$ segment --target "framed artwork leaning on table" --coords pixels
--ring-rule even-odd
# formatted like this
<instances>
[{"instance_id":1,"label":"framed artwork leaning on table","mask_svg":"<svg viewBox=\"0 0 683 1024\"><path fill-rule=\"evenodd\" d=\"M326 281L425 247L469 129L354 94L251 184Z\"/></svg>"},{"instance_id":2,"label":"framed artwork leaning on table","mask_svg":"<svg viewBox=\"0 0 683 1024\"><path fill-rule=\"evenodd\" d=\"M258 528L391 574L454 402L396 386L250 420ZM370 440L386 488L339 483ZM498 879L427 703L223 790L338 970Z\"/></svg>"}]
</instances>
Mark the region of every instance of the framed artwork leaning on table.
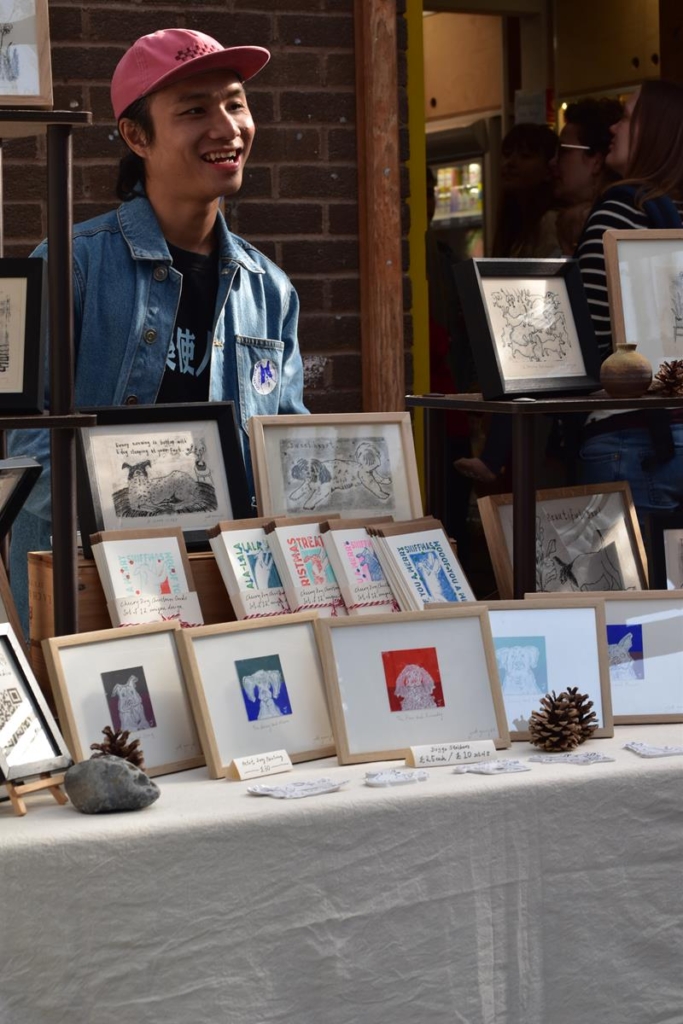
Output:
<instances>
[{"instance_id":1,"label":"framed artwork leaning on table","mask_svg":"<svg viewBox=\"0 0 683 1024\"><path fill-rule=\"evenodd\" d=\"M486 259L469 259L455 265L454 272L477 374L484 400L533 396L586 393L600 388L598 350L578 265L575 261L563 259Z\"/></svg>"},{"instance_id":2,"label":"framed artwork leaning on table","mask_svg":"<svg viewBox=\"0 0 683 1024\"><path fill-rule=\"evenodd\" d=\"M527 600L491 602L488 606L492 633L510 735L512 740L529 740L529 722L532 711L540 709L541 698L551 691L559 693L575 685L592 700L598 727L592 735L599 738L613 736L613 726L604 606L602 601L588 596L567 596L559 594L546 596L537 602L530 594Z\"/></svg>"},{"instance_id":3,"label":"framed artwork leaning on table","mask_svg":"<svg viewBox=\"0 0 683 1024\"><path fill-rule=\"evenodd\" d=\"M612 707L615 725L623 725L683 722L683 591L595 592L591 597L604 603ZM573 605L579 600L578 595L566 595L565 601ZM548 595L528 595L531 599L548 600Z\"/></svg>"},{"instance_id":4,"label":"framed artwork leaning on table","mask_svg":"<svg viewBox=\"0 0 683 1024\"><path fill-rule=\"evenodd\" d=\"M315 613L306 612L295 615L279 615L272 618L207 626L184 630L176 637L210 774L214 778L222 778L233 759L285 749L293 763L332 756L335 748L325 694L321 662L314 629Z\"/></svg>"},{"instance_id":5,"label":"framed artwork leaning on table","mask_svg":"<svg viewBox=\"0 0 683 1024\"><path fill-rule=\"evenodd\" d=\"M28 259L0 259L0 414L24 413L29 414L42 413L44 406L44 374L47 319L47 269L43 260ZM0 41L0 72L2 65L2 45ZM4 27L0 21L0 37ZM0 73L0 89L3 83Z\"/></svg>"},{"instance_id":6,"label":"framed artwork leaning on table","mask_svg":"<svg viewBox=\"0 0 683 1024\"><path fill-rule=\"evenodd\" d=\"M42 645L61 724L69 747L76 761L89 758L90 744L100 742L103 727L129 731L132 739L140 739L145 761L144 770L150 776L166 774L203 765L204 761L188 695L175 637L179 626L169 623L151 623L45 639Z\"/></svg>"},{"instance_id":7,"label":"framed artwork leaning on table","mask_svg":"<svg viewBox=\"0 0 683 1024\"><path fill-rule=\"evenodd\" d=\"M618 230L610 229L604 233L605 262L614 347L624 343L636 343L639 352L649 360L655 374L662 363L683 359L683 229L654 230L646 229Z\"/></svg>"},{"instance_id":8,"label":"framed artwork leaning on table","mask_svg":"<svg viewBox=\"0 0 683 1024\"><path fill-rule=\"evenodd\" d=\"M249 430L259 515L298 516L310 513L322 521L335 512L345 518L359 518L390 515L397 520L416 518L423 515L410 413L380 413L260 416L250 418Z\"/></svg>"},{"instance_id":9,"label":"framed artwork leaning on table","mask_svg":"<svg viewBox=\"0 0 683 1024\"><path fill-rule=\"evenodd\" d=\"M0 107L51 108L53 101L50 52L48 0L0 0Z\"/></svg>"},{"instance_id":10,"label":"framed artwork leaning on table","mask_svg":"<svg viewBox=\"0 0 683 1024\"><path fill-rule=\"evenodd\" d=\"M177 526L182 528L188 550L209 549L208 531L222 520L248 517L251 509L233 402L206 402L200 403L122 406L93 409L97 416L97 425L79 429L78 489L79 513L85 555L90 555L87 539L91 533L123 529Z\"/></svg>"},{"instance_id":11,"label":"framed artwork leaning on table","mask_svg":"<svg viewBox=\"0 0 683 1024\"><path fill-rule=\"evenodd\" d=\"M322 655L329 706L340 764L403 758L411 746L443 742L492 739L498 748L510 745L487 610L481 604L454 608L343 619L322 619L315 623Z\"/></svg>"},{"instance_id":12,"label":"framed artwork leaning on table","mask_svg":"<svg viewBox=\"0 0 683 1024\"><path fill-rule=\"evenodd\" d=\"M646 539L648 552L651 587L659 589L676 589L683 590L683 511L679 512L650 514L646 522Z\"/></svg>"},{"instance_id":13,"label":"framed artwork leaning on table","mask_svg":"<svg viewBox=\"0 0 683 1024\"><path fill-rule=\"evenodd\" d=\"M0 623L0 782L25 781L28 777L45 773L62 771L72 765L72 757L22 650L9 623Z\"/></svg>"},{"instance_id":14,"label":"framed artwork leaning on table","mask_svg":"<svg viewBox=\"0 0 683 1024\"><path fill-rule=\"evenodd\" d=\"M536 509L536 591L541 592L574 592L642 590L648 587L647 564L644 546L628 483L618 482L537 491ZM513 495L489 495L477 501L500 598L513 598Z\"/></svg>"}]
</instances>

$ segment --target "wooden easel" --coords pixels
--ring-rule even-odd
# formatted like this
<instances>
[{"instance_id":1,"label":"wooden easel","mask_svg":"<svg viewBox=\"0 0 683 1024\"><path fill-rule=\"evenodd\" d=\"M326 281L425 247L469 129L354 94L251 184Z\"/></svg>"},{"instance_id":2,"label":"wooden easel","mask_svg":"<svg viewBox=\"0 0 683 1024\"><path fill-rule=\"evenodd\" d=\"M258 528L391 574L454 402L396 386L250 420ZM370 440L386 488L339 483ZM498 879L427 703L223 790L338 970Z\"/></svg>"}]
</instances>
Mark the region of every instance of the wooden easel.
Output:
<instances>
[{"instance_id":1,"label":"wooden easel","mask_svg":"<svg viewBox=\"0 0 683 1024\"><path fill-rule=\"evenodd\" d=\"M58 804L63 805L68 802L68 797L62 792L61 787L64 781L64 773L53 775L42 773L40 779L31 782L16 784L5 780L4 784L8 792L13 809L18 816L24 816L27 812L27 807L22 797L26 794L48 789Z\"/></svg>"}]
</instances>

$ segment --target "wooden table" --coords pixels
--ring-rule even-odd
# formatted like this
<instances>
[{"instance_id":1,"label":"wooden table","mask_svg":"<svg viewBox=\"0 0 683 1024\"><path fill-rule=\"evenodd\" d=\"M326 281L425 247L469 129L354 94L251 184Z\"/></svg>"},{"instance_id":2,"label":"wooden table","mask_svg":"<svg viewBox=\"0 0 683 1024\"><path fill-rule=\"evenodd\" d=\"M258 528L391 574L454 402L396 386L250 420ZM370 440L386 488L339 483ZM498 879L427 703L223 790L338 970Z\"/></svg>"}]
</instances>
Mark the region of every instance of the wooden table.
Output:
<instances>
[{"instance_id":1,"label":"wooden table","mask_svg":"<svg viewBox=\"0 0 683 1024\"><path fill-rule=\"evenodd\" d=\"M580 397L521 398L485 401L481 394L429 394L406 397L406 408L424 408L424 443L427 501L430 512L440 518L444 504L444 472L445 413L454 410L476 413L492 413L512 416L513 560L514 598L523 598L525 593L536 591L535 520L536 496L534 450L536 416L620 410L645 411L664 408L683 408L683 397L662 397L650 394L638 399L614 399L602 391Z\"/></svg>"}]
</instances>

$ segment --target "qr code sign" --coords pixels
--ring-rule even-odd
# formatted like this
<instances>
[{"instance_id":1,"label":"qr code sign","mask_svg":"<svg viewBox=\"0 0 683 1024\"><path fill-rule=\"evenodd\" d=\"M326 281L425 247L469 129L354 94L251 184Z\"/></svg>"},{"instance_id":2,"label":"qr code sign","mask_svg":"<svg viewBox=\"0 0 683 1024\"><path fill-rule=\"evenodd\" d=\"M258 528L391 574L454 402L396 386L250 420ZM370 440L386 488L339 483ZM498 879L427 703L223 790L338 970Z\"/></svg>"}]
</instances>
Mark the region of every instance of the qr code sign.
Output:
<instances>
[{"instance_id":1,"label":"qr code sign","mask_svg":"<svg viewBox=\"0 0 683 1024\"><path fill-rule=\"evenodd\" d=\"M15 686L4 690L0 690L0 728L7 724L18 707L22 702L22 698L19 691Z\"/></svg>"}]
</instances>

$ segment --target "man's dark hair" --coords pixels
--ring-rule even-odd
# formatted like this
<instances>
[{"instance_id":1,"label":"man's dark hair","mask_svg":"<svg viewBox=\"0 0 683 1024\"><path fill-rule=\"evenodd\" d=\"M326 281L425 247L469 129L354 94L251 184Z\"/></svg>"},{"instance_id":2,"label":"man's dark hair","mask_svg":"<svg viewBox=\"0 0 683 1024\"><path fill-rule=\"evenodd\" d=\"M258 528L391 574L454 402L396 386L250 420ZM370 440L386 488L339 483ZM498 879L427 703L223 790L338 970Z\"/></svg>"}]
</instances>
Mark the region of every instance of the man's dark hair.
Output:
<instances>
[{"instance_id":1,"label":"man's dark hair","mask_svg":"<svg viewBox=\"0 0 683 1024\"><path fill-rule=\"evenodd\" d=\"M129 149L120 161L116 189L116 196L123 201L128 201L143 193L145 188L145 171L144 160ZM154 127L149 108L149 97L145 96L136 100L125 109L120 118L126 118L136 123L145 137L146 141L150 143L154 141Z\"/></svg>"},{"instance_id":2,"label":"man's dark hair","mask_svg":"<svg viewBox=\"0 0 683 1024\"><path fill-rule=\"evenodd\" d=\"M623 110L622 103L617 99L603 98L599 99L587 98L569 104L565 112L565 122L576 126L578 131L578 137L582 145L588 146L591 154L600 153L604 155L608 152L613 138L609 128L622 118Z\"/></svg>"}]
</instances>

